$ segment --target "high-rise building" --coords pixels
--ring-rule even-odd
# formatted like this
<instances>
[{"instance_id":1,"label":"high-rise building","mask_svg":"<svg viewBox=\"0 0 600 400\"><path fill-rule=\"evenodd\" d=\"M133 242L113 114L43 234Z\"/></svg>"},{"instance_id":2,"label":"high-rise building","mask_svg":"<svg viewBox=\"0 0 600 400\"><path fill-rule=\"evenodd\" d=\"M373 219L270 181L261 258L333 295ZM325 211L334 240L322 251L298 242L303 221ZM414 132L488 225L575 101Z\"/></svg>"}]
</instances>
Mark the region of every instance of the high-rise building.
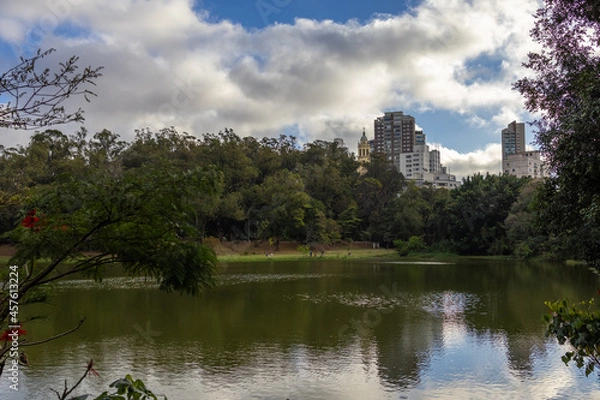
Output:
<instances>
[{"instance_id":1,"label":"high-rise building","mask_svg":"<svg viewBox=\"0 0 600 400\"><path fill-rule=\"evenodd\" d=\"M501 131L502 141L502 169L505 174L513 175L519 177L523 177L542 178L546 176L544 168L544 164L539 151L527 151L525 144L525 124L514 121Z\"/></svg>"},{"instance_id":2,"label":"high-rise building","mask_svg":"<svg viewBox=\"0 0 600 400\"><path fill-rule=\"evenodd\" d=\"M399 167L400 158L400 154L413 152L415 142L415 118L400 111L394 112L385 112L383 116L374 120L374 151L386 154L393 164Z\"/></svg>"},{"instance_id":3,"label":"high-rise building","mask_svg":"<svg viewBox=\"0 0 600 400\"><path fill-rule=\"evenodd\" d=\"M441 159L440 155L440 151L436 149L429 151L429 158L430 162L429 171L433 173L441 173L442 171Z\"/></svg>"},{"instance_id":4,"label":"high-rise building","mask_svg":"<svg viewBox=\"0 0 600 400\"><path fill-rule=\"evenodd\" d=\"M455 176L448 173L441 164L439 150L430 150L426 142L426 136L423 131L415 130L416 125L415 118L400 111L385 112L383 116L374 120L374 137L372 151L384 154L403 175L407 179L414 181L418 185L429 183L436 187L456 188L460 185Z\"/></svg>"},{"instance_id":5,"label":"high-rise building","mask_svg":"<svg viewBox=\"0 0 600 400\"><path fill-rule=\"evenodd\" d=\"M526 151L525 144L525 128L524 123L518 123L514 121L502 130L502 158L504 163L506 157L510 154L516 154L521 153Z\"/></svg>"}]
</instances>

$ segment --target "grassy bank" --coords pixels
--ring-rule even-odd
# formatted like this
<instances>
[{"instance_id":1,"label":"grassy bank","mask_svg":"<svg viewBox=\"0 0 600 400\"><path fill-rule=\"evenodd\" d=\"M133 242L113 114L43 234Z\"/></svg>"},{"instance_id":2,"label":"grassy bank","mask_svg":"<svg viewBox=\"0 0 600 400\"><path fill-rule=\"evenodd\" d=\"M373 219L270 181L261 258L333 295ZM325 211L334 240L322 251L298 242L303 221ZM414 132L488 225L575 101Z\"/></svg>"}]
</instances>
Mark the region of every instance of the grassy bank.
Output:
<instances>
[{"instance_id":1,"label":"grassy bank","mask_svg":"<svg viewBox=\"0 0 600 400\"><path fill-rule=\"evenodd\" d=\"M396 261L402 261L406 262L415 261L443 261L450 262L455 261L460 258L465 259L501 259L497 256L483 257L466 257L444 252L431 252L413 253L406 257L401 257L395 249L355 249L351 250L339 249L327 250L322 257L319 253L311 257L298 251L284 251L269 253L269 255L261 254L222 254L217 256L220 263L235 262L258 262L287 261L352 260ZM505 261L508 257L502 257Z\"/></svg>"},{"instance_id":2,"label":"grassy bank","mask_svg":"<svg viewBox=\"0 0 600 400\"><path fill-rule=\"evenodd\" d=\"M341 249L337 250L328 250L322 255L314 253L312 257L308 254L297 251L282 251L264 254L226 254L218 256L218 260L223 263L228 262L259 262L282 261L309 261L351 259L377 259L388 258L392 259L397 257L397 253L392 250L387 251L384 249L368 249L344 250Z\"/></svg>"},{"instance_id":3,"label":"grassy bank","mask_svg":"<svg viewBox=\"0 0 600 400\"><path fill-rule=\"evenodd\" d=\"M297 250L284 250L265 254L264 252L251 254L227 252L221 253L217 251L218 259L219 263L256 262L310 261L341 260L347 260L402 261L406 262L415 261L440 261L451 262L460 259L505 261L507 260L516 260L509 256L460 256L451 253L437 252L432 252L412 253L408 256L404 257L399 256L396 249L334 249L325 251L324 255L314 254L311 258L308 253L303 253ZM6 265L10 258L10 255L0 254L0 265ZM567 261L566 265L573 265L586 264L580 261ZM528 261L533 262L548 262L548 260L539 259L535 258Z\"/></svg>"}]
</instances>

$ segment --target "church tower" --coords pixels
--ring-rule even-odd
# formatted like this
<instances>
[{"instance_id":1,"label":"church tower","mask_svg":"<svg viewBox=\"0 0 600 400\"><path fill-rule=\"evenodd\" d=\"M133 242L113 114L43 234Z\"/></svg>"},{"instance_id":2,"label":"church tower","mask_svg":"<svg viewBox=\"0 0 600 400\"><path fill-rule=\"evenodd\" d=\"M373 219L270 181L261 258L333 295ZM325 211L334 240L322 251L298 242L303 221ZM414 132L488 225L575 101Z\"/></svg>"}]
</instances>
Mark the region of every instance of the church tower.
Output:
<instances>
[{"instance_id":1,"label":"church tower","mask_svg":"<svg viewBox=\"0 0 600 400\"><path fill-rule=\"evenodd\" d=\"M367 137L366 136L365 130L363 127L363 132L359 142L358 145L358 161L362 163L369 162L370 160L370 150L371 146Z\"/></svg>"},{"instance_id":2,"label":"church tower","mask_svg":"<svg viewBox=\"0 0 600 400\"><path fill-rule=\"evenodd\" d=\"M371 146L365 132L365 130L363 127L363 132L358 144L358 160L361 164L358 169L358 171L361 175L367 172L365 164L370 163L370 156Z\"/></svg>"}]
</instances>

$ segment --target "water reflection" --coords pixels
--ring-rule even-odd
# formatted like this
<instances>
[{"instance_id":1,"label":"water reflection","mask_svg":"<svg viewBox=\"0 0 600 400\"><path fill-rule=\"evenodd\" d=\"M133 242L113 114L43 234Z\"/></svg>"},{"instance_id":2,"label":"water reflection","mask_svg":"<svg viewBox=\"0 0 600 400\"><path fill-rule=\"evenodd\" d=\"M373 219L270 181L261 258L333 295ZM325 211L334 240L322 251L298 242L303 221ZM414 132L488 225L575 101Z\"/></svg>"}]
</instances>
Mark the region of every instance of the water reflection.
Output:
<instances>
[{"instance_id":1,"label":"water reflection","mask_svg":"<svg viewBox=\"0 0 600 400\"><path fill-rule=\"evenodd\" d=\"M60 333L85 316L89 318L78 333L55 342L50 346L28 350L32 366L23 373L21 397L8 397L6 382L0 383L0 398L39 398L39 392L51 396L48 387L60 388L64 379L75 380L92 357L102 377L86 380L82 391L102 392L115 379L129 372L174 399L363 399L432 398L594 398L600 391L597 377L585 378L577 369L564 367L560 360L561 348L543 336L543 300L561 297L580 299L582 294L595 292L595 280L585 269L540 265L497 263L429 264L331 263L229 264L219 286L200 299L163 294L145 280L115 277L97 285L83 280L57 284L53 304L32 311L51 314L46 322L31 322L28 335L34 340Z\"/></svg>"}]
</instances>

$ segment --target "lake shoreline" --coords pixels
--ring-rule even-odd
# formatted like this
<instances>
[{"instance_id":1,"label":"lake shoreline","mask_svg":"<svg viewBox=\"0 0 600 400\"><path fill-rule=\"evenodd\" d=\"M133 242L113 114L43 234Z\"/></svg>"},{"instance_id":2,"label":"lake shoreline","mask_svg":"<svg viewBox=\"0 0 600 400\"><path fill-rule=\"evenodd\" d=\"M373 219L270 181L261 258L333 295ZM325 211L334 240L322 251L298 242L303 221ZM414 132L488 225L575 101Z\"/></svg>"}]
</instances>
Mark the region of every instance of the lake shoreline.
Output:
<instances>
[{"instance_id":1,"label":"lake shoreline","mask_svg":"<svg viewBox=\"0 0 600 400\"><path fill-rule=\"evenodd\" d=\"M395 249L380 249L365 249L347 250L337 249L325 251L323 255L319 254L310 255L299 251L275 251L270 253L256 254L221 254L217 253L219 263L270 262L309 261L357 260L364 261L405 262L417 262L430 261L451 262L459 260L475 260L516 261L514 257L510 256L462 256L450 253L434 252L424 252L411 254L408 256L400 256Z\"/></svg>"}]
</instances>

